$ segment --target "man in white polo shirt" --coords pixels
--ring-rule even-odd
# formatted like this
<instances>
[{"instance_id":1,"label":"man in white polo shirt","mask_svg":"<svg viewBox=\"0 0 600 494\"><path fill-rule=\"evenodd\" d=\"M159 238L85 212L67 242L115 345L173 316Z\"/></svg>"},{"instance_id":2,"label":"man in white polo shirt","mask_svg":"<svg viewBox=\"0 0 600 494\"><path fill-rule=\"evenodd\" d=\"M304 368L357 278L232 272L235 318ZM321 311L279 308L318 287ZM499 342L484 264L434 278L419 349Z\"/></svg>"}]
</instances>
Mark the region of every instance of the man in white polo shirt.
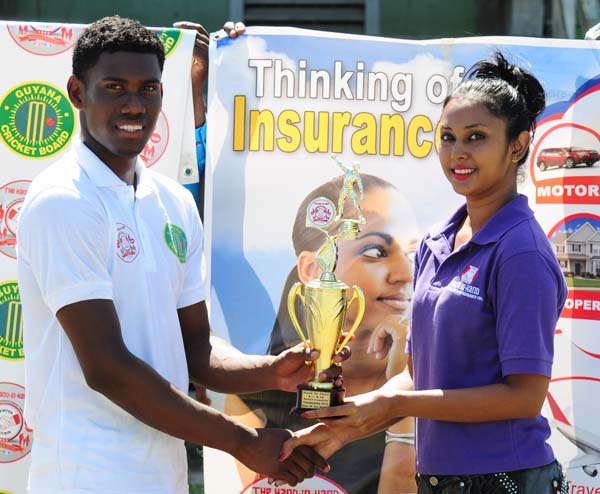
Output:
<instances>
[{"instance_id":1,"label":"man in white polo shirt","mask_svg":"<svg viewBox=\"0 0 600 494\"><path fill-rule=\"evenodd\" d=\"M28 492L33 494L84 493L123 494L182 494L188 492L184 440L227 451L254 470L294 484L313 474L315 465L326 469L325 461L307 448L289 461L280 462L277 455L289 432L276 429L252 429L186 396L189 379L219 391L240 393L273 388L293 390L314 372L303 361L317 357L295 348L276 357L247 356L211 336L204 299L203 231L193 198L182 186L145 168L138 156L152 133L161 106L164 51L159 39L136 21L111 16L88 26L78 41L73 54L73 74L68 83L69 98L80 114L81 140L67 156L34 179L21 212L19 228L19 282L24 312L27 385L26 415L35 432Z\"/></svg>"}]
</instances>

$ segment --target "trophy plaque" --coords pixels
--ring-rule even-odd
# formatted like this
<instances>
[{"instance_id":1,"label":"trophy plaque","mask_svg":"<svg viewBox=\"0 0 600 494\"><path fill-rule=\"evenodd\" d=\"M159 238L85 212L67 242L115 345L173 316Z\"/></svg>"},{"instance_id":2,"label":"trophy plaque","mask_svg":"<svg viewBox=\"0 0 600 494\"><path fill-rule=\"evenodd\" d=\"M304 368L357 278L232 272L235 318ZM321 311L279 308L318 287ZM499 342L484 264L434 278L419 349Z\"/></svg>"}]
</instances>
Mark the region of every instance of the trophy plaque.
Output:
<instances>
[{"instance_id":1,"label":"trophy plaque","mask_svg":"<svg viewBox=\"0 0 600 494\"><path fill-rule=\"evenodd\" d=\"M308 205L306 217L306 226L319 229L325 235L325 241L317 251L315 259L322 272L321 276L304 285L299 282L292 287L288 295L287 305L292 324L307 348L319 350L320 354L315 364L315 373L312 380L307 383L298 386L296 406L292 409L291 414L301 415L305 411L339 405L343 403L345 388L336 388L332 382L320 382L318 377L320 372L332 366L332 358L342 350L357 329L363 317L365 306L363 291L357 286L350 287L336 279L334 272L337 259L337 239L356 239L360 231L359 225L365 223L354 188L357 186L362 200L363 190L357 162L347 167L334 156L332 157L344 172L344 178L337 211L332 201L324 197L318 197ZM350 329L342 339L348 308L357 301L356 316ZM358 219L344 218L344 204L347 197L352 200ZM300 325L296 311L296 301L298 297L302 303L305 317L306 335Z\"/></svg>"}]
</instances>

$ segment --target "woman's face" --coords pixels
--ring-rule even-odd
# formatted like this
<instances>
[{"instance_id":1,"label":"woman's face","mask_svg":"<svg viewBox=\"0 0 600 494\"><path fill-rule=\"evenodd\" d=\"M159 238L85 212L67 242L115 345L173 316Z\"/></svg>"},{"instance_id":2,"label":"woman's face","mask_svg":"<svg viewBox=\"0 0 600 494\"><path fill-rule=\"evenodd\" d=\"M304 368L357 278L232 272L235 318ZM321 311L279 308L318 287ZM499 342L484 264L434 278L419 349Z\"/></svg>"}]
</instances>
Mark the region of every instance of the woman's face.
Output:
<instances>
[{"instance_id":1,"label":"woman's face","mask_svg":"<svg viewBox=\"0 0 600 494\"><path fill-rule=\"evenodd\" d=\"M415 233L412 225L415 220L410 219L399 193L392 189L378 189L368 192L361 202L361 208L367 222L362 228L357 240L338 240L338 260L335 272L336 278L350 286L357 285L364 291L366 305L365 312L360 328L373 330L386 316L392 315L408 317L412 293L412 279L413 267L412 258L416 245ZM348 203L347 217L357 217L352 207ZM353 321L354 307L349 311L348 320Z\"/></svg>"},{"instance_id":2,"label":"woman's face","mask_svg":"<svg viewBox=\"0 0 600 494\"><path fill-rule=\"evenodd\" d=\"M511 161L514 143L508 143L506 122L492 114L483 104L476 101L459 97L451 99L445 107L440 120L441 131L439 157L445 175L457 193L465 196L470 200L487 200L501 194L516 191L516 178L517 164Z\"/></svg>"}]
</instances>

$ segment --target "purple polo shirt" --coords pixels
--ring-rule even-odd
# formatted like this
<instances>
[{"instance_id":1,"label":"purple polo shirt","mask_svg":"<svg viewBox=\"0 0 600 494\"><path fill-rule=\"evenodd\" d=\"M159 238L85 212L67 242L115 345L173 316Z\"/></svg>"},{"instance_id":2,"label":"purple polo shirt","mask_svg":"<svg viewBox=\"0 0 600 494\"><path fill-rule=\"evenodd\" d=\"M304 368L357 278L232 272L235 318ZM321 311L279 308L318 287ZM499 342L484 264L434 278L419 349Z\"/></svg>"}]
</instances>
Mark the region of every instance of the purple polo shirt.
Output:
<instances>
[{"instance_id":1,"label":"purple polo shirt","mask_svg":"<svg viewBox=\"0 0 600 494\"><path fill-rule=\"evenodd\" d=\"M469 242L453 253L454 236L466 215L466 206L461 207L445 224L435 228L422 240L416 256L411 331L407 347L413 358L414 384L416 390L466 388L503 382L506 375L529 373L551 376L554 330L566 297L566 284L548 240L529 207L525 196L519 195L495 214ZM546 418L539 416L533 419L520 419L469 424L417 418L417 472L424 474L450 475L503 472L541 466L552 462L555 456L546 441L551 433Z\"/></svg>"}]
</instances>

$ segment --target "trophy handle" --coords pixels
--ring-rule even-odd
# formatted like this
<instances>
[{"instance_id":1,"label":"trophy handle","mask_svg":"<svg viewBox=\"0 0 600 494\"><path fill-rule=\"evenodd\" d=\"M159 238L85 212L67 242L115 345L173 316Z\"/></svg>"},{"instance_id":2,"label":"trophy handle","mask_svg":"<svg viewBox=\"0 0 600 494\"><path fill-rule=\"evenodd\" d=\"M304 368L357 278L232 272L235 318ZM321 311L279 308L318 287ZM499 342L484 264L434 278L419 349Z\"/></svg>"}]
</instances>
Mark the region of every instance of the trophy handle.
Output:
<instances>
[{"instance_id":1,"label":"trophy handle","mask_svg":"<svg viewBox=\"0 0 600 494\"><path fill-rule=\"evenodd\" d=\"M346 345L357 329L361 322L364 314L365 308L365 301L364 294L360 287L355 285L352 288L354 292L352 297L350 301L347 306L348 308L356 299L358 302L357 313L353 324L346 336L336 349L335 348L334 354L340 353L344 347Z\"/></svg>"},{"instance_id":2,"label":"trophy handle","mask_svg":"<svg viewBox=\"0 0 600 494\"><path fill-rule=\"evenodd\" d=\"M295 305L295 301L296 297L300 298L304 305L304 297L301 292L302 287L302 283L296 282L292 287L288 295L287 304L288 311L292 324L300 337L307 348L310 348L310 345L303 333L296 314Z\"/></svg>"}]
</instances>

